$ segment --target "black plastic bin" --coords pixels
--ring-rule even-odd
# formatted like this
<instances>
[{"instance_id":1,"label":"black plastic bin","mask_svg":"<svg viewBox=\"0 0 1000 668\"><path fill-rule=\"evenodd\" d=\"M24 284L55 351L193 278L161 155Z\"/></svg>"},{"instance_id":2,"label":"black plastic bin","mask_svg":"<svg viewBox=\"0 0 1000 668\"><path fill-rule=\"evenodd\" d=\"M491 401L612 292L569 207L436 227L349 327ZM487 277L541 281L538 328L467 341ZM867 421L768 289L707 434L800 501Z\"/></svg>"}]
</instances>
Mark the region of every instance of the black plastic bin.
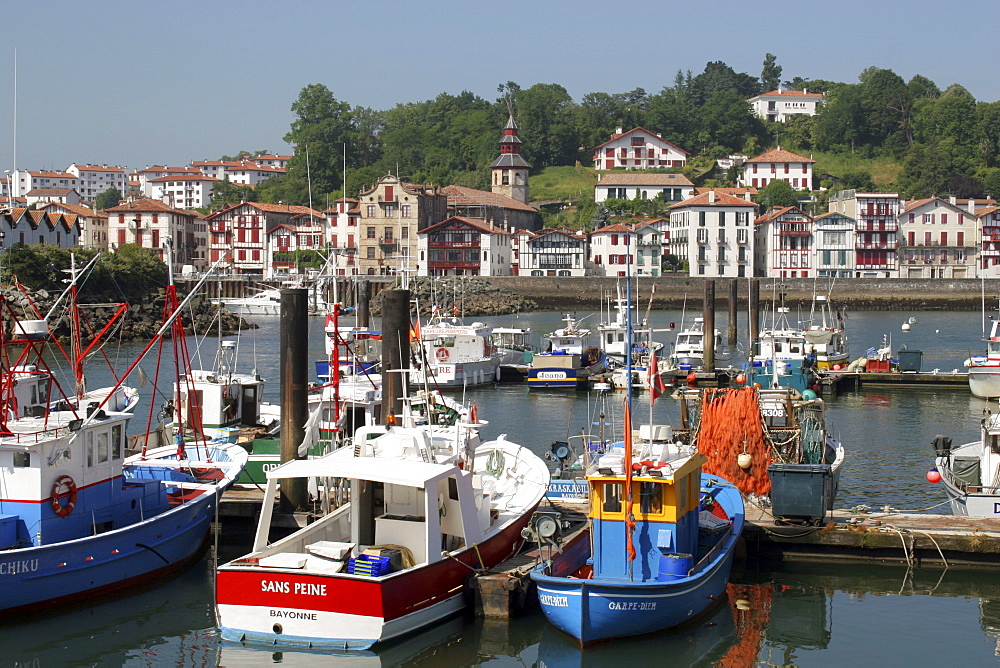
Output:
<instances>
[{"instance_id":1,"label":"black plastic bin","mask_svg":"<svg viewBox=\"0 0 1000 668\"><path fill-rule=\"evenodd\" d=\"M824 519L833 506L835 492L833 488L833 476L830 464L796 464L772 463L767 469L772 481L772 513L776 519L795 521L819 521Z\"/></svg>"},{"instance_id":2,"label":"black plastic bin","mask_svg":"<svg viewBox=\"0 0 1000 668\"><path fill-rule=\"evenodd\" d=\"M922 359L922 350L898 350L899 366L899 371L904 372L920 372Z\"/></svg>"}]
</instances>

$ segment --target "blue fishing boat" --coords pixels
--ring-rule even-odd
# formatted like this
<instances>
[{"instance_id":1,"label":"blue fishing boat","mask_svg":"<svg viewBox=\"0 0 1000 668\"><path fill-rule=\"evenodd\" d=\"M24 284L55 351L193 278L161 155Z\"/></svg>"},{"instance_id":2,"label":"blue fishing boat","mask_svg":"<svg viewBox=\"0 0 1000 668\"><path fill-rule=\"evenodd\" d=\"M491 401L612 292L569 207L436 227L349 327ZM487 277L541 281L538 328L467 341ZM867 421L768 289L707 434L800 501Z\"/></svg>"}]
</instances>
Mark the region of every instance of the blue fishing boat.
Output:
<instances>
[{"instance_id":1,"label":"blue fishing boat","mask_svg":"<svg viewBox=\"0 0 1000 668\"><path fill-rule=\"evenodd\" d=\"M590 377L604 370L607 365L607 354L600 348L587 345L591 330L581 327L573 314L567 314L564 318L565 326L545 336L549 343L547 350L533 355L528 373L527 384L531 389L587 389Z\"/></svg>"},{"instance_id":2,"label":"blue fishing boat","mask_svg":"<svg viewBox=\"0 0 1000 668\"><path fill-rule=\"evenodd\" d=\"M600 456L592 473L586 476L591 502L592 540L578 540L532 570L542 610L552 624L584 645L605 640L641 635L675 627L707 612L724 596L731 569L734 550L744 522L744 508L741 493L724 479L701 472L705 458L690 445L651 441L641 446L635 456L629 435L623 445ZM627 409L625 435L631 434L631 420Z\"/></svg>"},{"instance_id":3,"label":"blue fishing boat","mask_svg":"<svg viewBox=\"0 0 1000 668\"><path fill-rule=\"evenodd\" d=\"M131 586L180 568L198 555L207 538L219 494L235 480L246 461L246 451L235 445L190 439L179 431L175 444L126 457L126 430L133 406L120 404L120 388L128 373L100 399L81 404L76 399L85 395L83 374L74 377L79 392L64 392L62 375L49 365L48 345L57 343L46 320L21 320L12 302L0 293L0 315L12 328L0 328L0 483L4 489L0 505L0 603L0 616L10 621L25 612L51 608ZM172 285L166 294L170 317L160 334L173 326L175 347L184 337L175 315L180 311ZM74 312L74 350L83 350L78 340L79 324Z\"/></svg>"}]
</instances>

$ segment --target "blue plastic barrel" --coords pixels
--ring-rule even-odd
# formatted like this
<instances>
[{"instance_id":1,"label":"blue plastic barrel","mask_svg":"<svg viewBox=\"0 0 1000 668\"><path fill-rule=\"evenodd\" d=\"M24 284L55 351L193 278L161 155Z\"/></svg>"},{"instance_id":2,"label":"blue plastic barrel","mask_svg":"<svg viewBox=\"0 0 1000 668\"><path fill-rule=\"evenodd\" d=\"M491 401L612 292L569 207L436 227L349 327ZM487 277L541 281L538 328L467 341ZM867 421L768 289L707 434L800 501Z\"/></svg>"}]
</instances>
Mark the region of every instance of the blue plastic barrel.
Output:
<instances>
[{"instance_id":1,"label":"blue plastic barrel","mask_svg":"<svg viewBox=\"0 0 1000 668\"><path fill-rule=\"evenodd\" d=\"M692 367L693 366L689 363L681 363L678 368L682 371L690 371Z\"/></svg>"},{"instance_id":2,"label":"blue plastic barrel","mask_svg":"<svg viewBox=\"0 0 1000 668\"><path fill-rule=\"evenodd\" d=\"M657 581L670 581L682 578L687 577L694 564L693 555L684 553L667 553L660 556L659 567Z\"/></svg>"}]
</instances>

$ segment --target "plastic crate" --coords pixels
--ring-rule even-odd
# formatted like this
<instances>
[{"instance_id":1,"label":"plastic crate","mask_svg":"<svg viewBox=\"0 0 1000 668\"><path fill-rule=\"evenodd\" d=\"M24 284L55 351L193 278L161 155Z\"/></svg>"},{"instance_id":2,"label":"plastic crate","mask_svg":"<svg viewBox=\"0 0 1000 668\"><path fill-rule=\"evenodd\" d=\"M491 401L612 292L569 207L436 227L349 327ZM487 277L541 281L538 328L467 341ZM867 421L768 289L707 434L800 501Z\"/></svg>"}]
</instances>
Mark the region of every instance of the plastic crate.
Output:
<instances>
[{"instance_id":1,"label":"plastic crate","mask_svg":"<svg viewBox=\"0 0 1000 668\"><path fill-rule=\"evenodd\" d=\"M385 557L366 555L363 554L349 560L348 569L348 574L363 575L374 577L381 577L390 571L391 557Z\"/></svg>"}]
</instances>

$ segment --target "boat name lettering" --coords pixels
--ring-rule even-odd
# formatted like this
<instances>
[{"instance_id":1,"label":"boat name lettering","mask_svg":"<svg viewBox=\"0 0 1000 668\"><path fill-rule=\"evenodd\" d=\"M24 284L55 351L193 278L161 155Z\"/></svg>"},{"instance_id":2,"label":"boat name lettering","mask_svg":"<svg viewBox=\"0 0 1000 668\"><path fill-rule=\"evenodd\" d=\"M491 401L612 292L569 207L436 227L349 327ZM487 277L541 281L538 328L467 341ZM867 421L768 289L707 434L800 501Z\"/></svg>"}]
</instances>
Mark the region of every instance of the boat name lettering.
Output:
<instances>
[{"instance_id":1,"label":"boat name lettering","mask_svg":"<svg viewBox=\"0 0 1000 668\"><path fill-rule=\"evenodd\" d=\"M319 596L326 596L327 584L298 583L295 583L294 588L294 593L297 594Z\"/></svg>"},{"instance_id":2,"label":"boat name lettering","mask_svg":"<svg viewBox=\"0 0 1000 668\"><path fill-rule=\"evenodd\" d=\"M782 408L765 408L761 410L761 415L764 417L782 417L786 414Z\"/></svg>"},{"instance_id":3,"label":"boat name lettering","mask_svg":"<svg viewBox=\"0 0 1000 668\"><path fill-rule=\"evenodd\" d=\"M995 502L994 505L994 511L993 509L994 514L1000 514L1000 503Z\"/></svg>"},{"instance_id":4,"label":"boat name lettering","mask_svg":"<svg viewBox=\"0 0 1000 668\"><path fill-rule=\"evenodd\" d=\"M38 559L29 559L27 560L18 560L0 563L0 575L16 575L21 573L34 572L38 570Z\"/></svg>"},{"instance_id":5,"label":"boat name lettering","mask_svg":"<svg viewBox=\"0 0 1000 668\"><path fill-rule=\"evenodd\" d=\"M568 607L568 597L564 596L556 596L548 594L539 594L539 600L542 605L546 605L554 607Z\"/></svg>"},{"instance_id":6,"label":"boat name lettering","mask_svg":"<svg viewBox=\"0 0 1000 668\"><path fill-rule=\"evenodd\" d=\"M437 370L437 372L443 374L447 374L451 372L451 367L447 365L438 365Z\"/></svg>"},{"instance_id":7,"label":"boat name lettering","mask_svg":"<svg viewBox=\"0 0 1000 668\"><path fill-rule=\"evenodd\" d=\"M624 611L631 611L635 610L642 611L648 611L655 610L657 603L655 602L619 602L611 601L608 605L609 610Z\"/></svg>"},{"instance_id":8,"label":"boat name lettering","mask_svg":"<svg viewBox=\"0 0 1000 668\"><path fill-rule=\"evenodd\" d=\"M262 592L290 593L290 582L284 582L268 580L262 580L261 585Z\"/></svg>"},{"instance_id":9,"label":"boat name lettering","mask_svg":"<svg viewBox=\"0 0 1000 668\"><path fill-rule=\"evenodd\" d=\"M277 467L280 464L272 463L266 463L262 465L262 471L266 473L267 472Z\"/></svg>"},{"instance_id":10,"label":"boat name lettering","mask_svg":"<svg viewBox=\"0 0 1000 668\"><path fill-rule=\"evenodd\" d=\"M292 619L299 619L315 621L317 620L317 613L309 613L296 611L278 610L271 609L269 613L271 617L276 617Z\"/></svg>"},{"instance_id":11,"label":"boat name lettering","mask_svg":"<svg viewBox=\"0 0 1000 668\"><path fill-rule=\"evenodd\" d=\"M557 380L566 379L566 374L563 372L538 372L537 377L541 380Z\"/></svg>"}]
</instances>

